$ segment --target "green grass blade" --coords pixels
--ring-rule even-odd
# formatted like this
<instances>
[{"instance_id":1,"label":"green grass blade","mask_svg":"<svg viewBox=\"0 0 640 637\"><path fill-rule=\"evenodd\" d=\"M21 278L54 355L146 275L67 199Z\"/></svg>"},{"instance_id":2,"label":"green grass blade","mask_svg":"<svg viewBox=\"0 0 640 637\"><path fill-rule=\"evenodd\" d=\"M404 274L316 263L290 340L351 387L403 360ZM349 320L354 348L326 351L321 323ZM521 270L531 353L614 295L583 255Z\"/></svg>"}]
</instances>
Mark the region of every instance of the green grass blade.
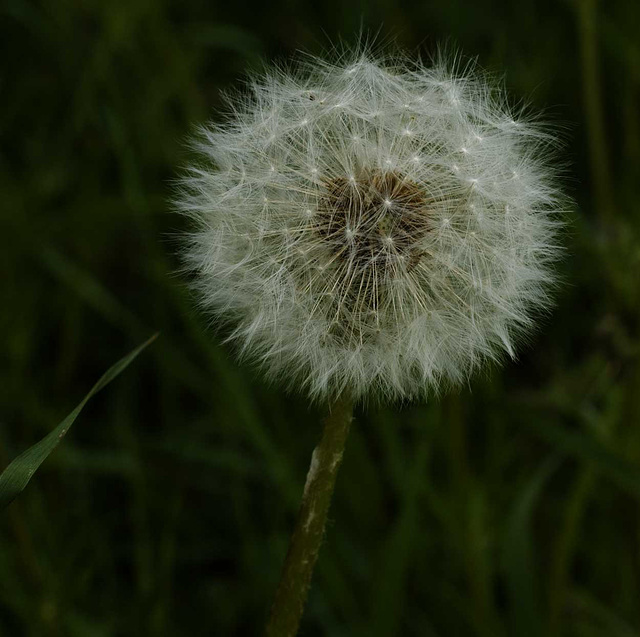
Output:
<instances>
[{"instance_id":1,"label":"green grass blade","mask_svg":"<svg viewBox=\"0 0 640 637\"><path fill-rule=\"evenodd\" d=\"M555 426L542 422L530 423L524 420L521 422L528 427L532 433L545 440L558 450L572 456L593 466L596 471L613 481L621 488L640 500L640 471L636 465L605 446L601 442L585 433L572 431L566 428Z\"/></svg>"},{"instance_id":2,"label":"green grass blade","mask_svg":"<svg viewBox=\"0 0 640 637\"><path fill-rule=\"evenodd\" d=\"M57 446L64 437L89 399L113 380L150 344L157 338L158 332L145 342L133 350L117 362L105 372L79 404L56 428L41 440L21 454L10 463L0 476L0 510L6 508L25 488L36 471L42 463Z\"/></svg>"},{"instance_id":3,"label":"green grass blade","mask_svg":"<svg viewBox=\"0 0 640 637\"><path fill-rule=\"evenodd\" d=\"M536 559L534 554L533 521L534 510L550 477L559 466L561 459L560 455L553 455L545 462L521 491L507 522L502 551L502 562L505 575L511 610L512 633L524 637L539 637L545 634L540 608L539 589L537 579Z\"/></svg>"}]
</instances>

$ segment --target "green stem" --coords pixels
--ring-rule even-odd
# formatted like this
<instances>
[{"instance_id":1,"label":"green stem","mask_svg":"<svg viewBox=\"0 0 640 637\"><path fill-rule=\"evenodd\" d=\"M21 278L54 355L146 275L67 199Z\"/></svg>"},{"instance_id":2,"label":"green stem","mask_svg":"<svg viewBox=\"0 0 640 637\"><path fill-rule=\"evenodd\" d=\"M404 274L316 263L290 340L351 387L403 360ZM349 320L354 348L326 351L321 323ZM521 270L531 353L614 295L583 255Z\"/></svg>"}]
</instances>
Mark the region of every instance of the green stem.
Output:
<instances>
[{"instance_id":1,"label":"green stem","mask_svg":"<svg viewBox=\"0 0 640 637\"><path fill-rule=\"evenodd\" d=\"M571 497L567 499L564 515L564 520L557 539L550 570L548 591L549 591L549 611L548 636L558 636L563 634L562 625L570 605L568 600L570 569L576 550L576 542L584 516L586 507L597 476L593 468L586 468L581 474L577 480Z\"/></svg>"},{"instance_id":2,"label":"green stem","mask_svg":"<svg viewBox=\"0 0 640 637\"><path fill-rule=\"evenodd\" d=\"M589 150L594 193L598 212L604 222L610 221L613 213L613 191L611 183L609 155L605 125L605 117L602 99L602 89L598 59L598 13L597 0L578 0L578 25L581 49L584 108L589 132Z\"/></svg>"},{"instance_id":3,"label":"green stem","mask_svg":"<svg viewBox=\"0 0 640 637\"><path fill-rule=\"evenodd\" d=\"M314 450L294 531L291 540L266 631L267 637L293 637L297 634L314 568L322 541L336 478L341 462L352 419L353 405L351 400L341 397L334 404L325 420L322 438Z\"/></svg>"}]
</instances>

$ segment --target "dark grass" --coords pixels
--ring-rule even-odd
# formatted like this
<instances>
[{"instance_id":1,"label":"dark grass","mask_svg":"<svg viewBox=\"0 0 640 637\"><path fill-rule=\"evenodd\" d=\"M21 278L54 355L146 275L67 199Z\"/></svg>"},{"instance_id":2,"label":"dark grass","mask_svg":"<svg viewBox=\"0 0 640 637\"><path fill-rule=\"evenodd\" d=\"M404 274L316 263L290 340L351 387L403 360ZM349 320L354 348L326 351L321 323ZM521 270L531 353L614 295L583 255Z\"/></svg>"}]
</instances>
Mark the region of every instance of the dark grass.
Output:
<instances>
[{"instance_id":1,"label":"dark grass","mask_svg":"<svg viewBox=\"0 0 640 637\"><path fill-rule=\"evenodd\" d=\"M319 52L339 36L352 42L362 27L426 54L446 40L496 72L505 72L508 89L568 128L568 189L578 204L571 217L559 304L517 361L473 379L469 387L427 404L357 413L302 629L305 636L628 636L640 634L640 101L640 11L632 2L443 2L299 3L286 1L182 2L136 0L39 3L15 0L2 3L0 18L0 328L0 462L1 466L53 428L75 406L107 367L156 329L163 335L125 374L89 403L72 431L0 522L0 635L62 637L260 635L278 578L321 414L302 398L287 396L235 362L196 312L178 276L173 237L185 223L169 211L170 182L188 155L182 141L220 106L219 93L266 60L302 49Z\"/></svg>"}]
</instances>

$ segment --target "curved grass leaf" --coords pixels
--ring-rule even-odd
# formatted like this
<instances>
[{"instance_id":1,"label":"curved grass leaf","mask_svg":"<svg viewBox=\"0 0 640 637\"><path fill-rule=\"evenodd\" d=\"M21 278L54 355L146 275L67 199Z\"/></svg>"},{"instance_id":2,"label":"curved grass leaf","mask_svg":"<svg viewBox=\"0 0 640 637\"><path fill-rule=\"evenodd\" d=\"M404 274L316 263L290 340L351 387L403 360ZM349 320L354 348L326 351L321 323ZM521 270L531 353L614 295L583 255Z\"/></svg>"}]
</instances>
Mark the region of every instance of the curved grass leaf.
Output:
<instances>
[{"instance_id":1,"label":"curved grass leaf","mask_svg":"<svg viewBox=\"0 0 640 637\"><path fill-rule=\"evenodd\" d=\"M539 590L536 574L536 561L534 553L534 542L532 528L534 510L549 479L560 464L561 456L553 455L543 464L521 491L508 519L502 552L502 562L506 577L507 589L510 601L512 629L514 634L524 637L539 637L546 634L541 620L542 616L540 609Z\"/></svg>"},{"instance_id":2,"label":"curved grass leaf","mask_svg":"<svg viewBox=\"0 0 640 637\"><path fill-rule=\"evenodd\" d=\"M74 410L51 432L41 440L14 459L0 475L0 510L5 508L23 491L38 468L65 436L71 426L90 398L112 381L150 344L157 338L158 332L108 369Z\"/></svg>"},{"instance_id":3,"label":"curved grass leaf","mask_svg":"<svg viewBox=\"0 0 640 637\"><path fill-rule=\"evenodd\" d=\"M575 432L565 428L552 426L541 421L534 423L530 423L525 420L520 421L526 426L537 436L545 440L558 450L585 462L594 467L596 471L607 477L628 493L640 499L640 471L636 465L609 448L593 437L581 432Z\"/></svg>"}]
</instances>

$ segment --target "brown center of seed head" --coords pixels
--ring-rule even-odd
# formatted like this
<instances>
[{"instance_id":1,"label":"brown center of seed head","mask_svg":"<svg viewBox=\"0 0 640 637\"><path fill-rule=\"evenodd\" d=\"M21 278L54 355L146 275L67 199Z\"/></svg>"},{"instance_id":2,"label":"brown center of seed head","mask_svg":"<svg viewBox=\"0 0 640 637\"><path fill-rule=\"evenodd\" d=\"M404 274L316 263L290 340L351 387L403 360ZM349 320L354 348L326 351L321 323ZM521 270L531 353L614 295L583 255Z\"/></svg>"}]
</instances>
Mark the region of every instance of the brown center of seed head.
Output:
<instances>
[{"instance_id":1,"label":"brown center of seed head","mask_svg":"<svg viewBox=\"0 0 640 637\"><path fill-rule=\"evenodd\" d=\"M351 178L341 177L329 179L324 182L325 192L318 207L317 230L327 242L337 261L348 263L352 271L363 273L372 269L371 276L378 278L377 285L390 274L389 267L414 269L423 255L416 246L430 229L428 210L428 198L422 187L397 172L370 171L361 173Z\"/></svg>"},{"instance_id":2,"label":"brown center of seed head","mask_svg":"<svg viewBox=\"0 0 640 637\"><path fill-rule=\"evenodd\" d=\"M422 187L398 172L361 171L352 177L338 177L324 181L324 191L320 199L314 221L315 230L321 237L330 254L331 269L328 275L332 281L331 307L334 323L333 335L349 341L360 341L380 330L381 312L390 304L389 285L396 274L414 270L423 257L419 242L431 229L429 210L430 199Z\"/></svg>"}]
</instances>

